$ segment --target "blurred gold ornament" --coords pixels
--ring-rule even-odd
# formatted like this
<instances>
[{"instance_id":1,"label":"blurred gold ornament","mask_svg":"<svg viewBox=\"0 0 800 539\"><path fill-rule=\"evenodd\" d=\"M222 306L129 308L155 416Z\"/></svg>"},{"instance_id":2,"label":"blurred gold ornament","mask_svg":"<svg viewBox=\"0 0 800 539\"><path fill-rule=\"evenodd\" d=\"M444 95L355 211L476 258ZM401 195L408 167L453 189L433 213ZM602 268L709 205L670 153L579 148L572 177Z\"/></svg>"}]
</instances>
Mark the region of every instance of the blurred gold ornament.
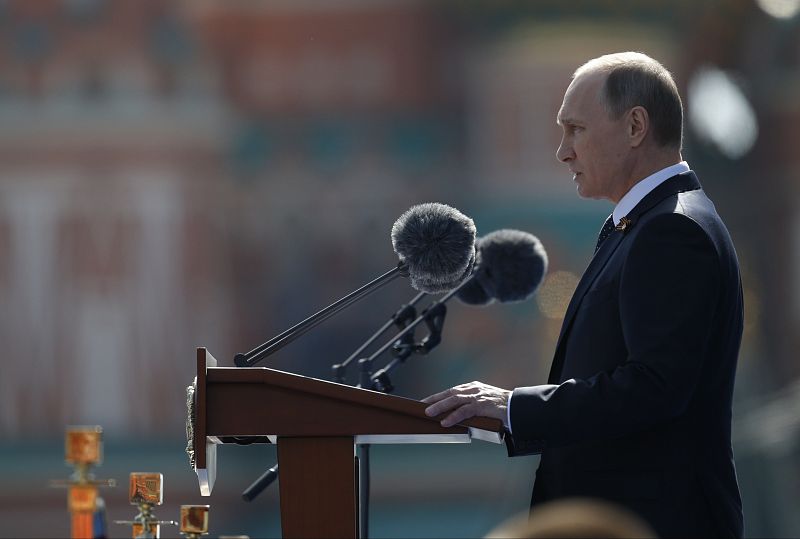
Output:
<instances>
[{"instance_id":1,"label":"blurred gold ornament","mask_svg":"<svg viewBox=\"0 0 800 539\"><path fill-rule=\"evenodd\" d=\"M130 473L129 488L129 500L132 505L144 504L155 505L161 505L163 501L163 494L162 489L163 477L162 473L136 472Z\"/></svg>"},{"instance_id":2,"label":"blurred gold ornament","mask_svg":"<svg viewBox=\"0 0 800 539\"><path fill-rule=\"evenodd\" d=\"M98 510L102 513L103 503L98 494L98 487L115 486L116 482L112 479L100 480L95 480L91 470L92 466L100 464L102 460L102 428L98 426L71 426L66 429L65 442L65 463L74 467L74 471L68 480L51 480L50 487L60 487L68 489L68 509L71 514L71 538L76 539L91 539L94 535L94 526L95 514Z\"/></svg>"},{"instance_id":3,"label":"blurred gold ornament","mask_svg":"<svg viewBox=\"0 0 800 539\"><path fill-rule=\"evenodd\" d=\"M102 428L99 426L77 426L75 427L68 427L65 439L65 444L66 462L73 465L84 464L97 465L102 462Z\"/></svg>"},{"instance_id":4,"label":"blurred gold ornament","mask_svg":"<svg viewBox=\"0 0 800 539\"><path fill-rule=\"evenodd\" d=\"M187 537L193 539L199 539L200 536L208 533L209 523L209 505L182 505L180 512L180 532Z\"/></svg>"},{"instance_id":5,"label":"blurred gold ornament","mask_svg":"<svg viewBox=\"0 0 800 539\"><path fill-rule=\"evenodd\" d=\"M131 472L129 480L129 500L131 504L138 506L139 512L133 520L127 521L116 520L115 524L127 524L132 526L132 538L137 539L156 539L160 537L160 525L178 525L176 521L161 521L153 514L152 510L155 505L161 505L163 501L163 474L153 472Z\"/></svg>"}]
</instances>

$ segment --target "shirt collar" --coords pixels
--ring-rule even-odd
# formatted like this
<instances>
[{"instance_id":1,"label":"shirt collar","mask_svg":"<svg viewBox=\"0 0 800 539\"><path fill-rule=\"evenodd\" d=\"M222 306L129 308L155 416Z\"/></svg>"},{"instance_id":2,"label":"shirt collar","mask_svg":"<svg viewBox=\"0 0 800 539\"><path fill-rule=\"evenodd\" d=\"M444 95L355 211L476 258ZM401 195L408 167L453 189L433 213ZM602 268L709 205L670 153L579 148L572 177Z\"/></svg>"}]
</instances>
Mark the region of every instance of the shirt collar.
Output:
<instances>
[{"instance_id":1,"label":"shirt collar","mask_svg":"<svg viewBox=\"0 0 800 539\"><path fill-rule=\"evenodd\" d=\"M620 220L631 212L638 203L649 193L666 180L676 175L687 172L691 169L686 161L682 162L669 166L654 173L635 184L620 200L613 211L613 220L615 225L619 224Z\"/></svg>"}]
</instances>

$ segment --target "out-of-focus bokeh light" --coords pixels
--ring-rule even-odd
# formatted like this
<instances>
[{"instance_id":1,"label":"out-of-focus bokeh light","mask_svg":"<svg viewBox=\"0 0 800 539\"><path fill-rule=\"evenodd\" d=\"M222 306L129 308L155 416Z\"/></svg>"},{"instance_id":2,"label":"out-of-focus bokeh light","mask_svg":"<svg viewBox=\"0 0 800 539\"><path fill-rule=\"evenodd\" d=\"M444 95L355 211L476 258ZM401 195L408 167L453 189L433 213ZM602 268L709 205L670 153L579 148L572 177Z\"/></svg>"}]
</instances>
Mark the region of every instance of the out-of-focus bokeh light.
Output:
<instances>
[{"instance_id":1,"label":"out-of-focus bokeh light","mask_svg":"<svg viewBox=\"0 0 800 539\"><path fill-rule=\"evenodd\" d=\"M564 271L555 271L548 275L542 285L536 297L537 302L541 312L545 317L558 320L563 319L571 297L578 283L579 278L575 273Z\"/></svg>"},{"instance_id":2,"label":"out-of-focus bokeh light","mask_svg":"<svg viewBox=\"0 0 800 539\"><path fill-rule=\"evenodd\" d=\"M749 288L745 288L743 293L744 295L745 312L744 319L744 336L747 338L753 335L757 332L760 323L761 305L760 295L754 290Z\"/></svg>"},{"instance_id":3,"label":"out-of-focus bokeh light","mask_svg":"<svg viewBox=\"0 0 800 539\"><path fill-rule=\"evenodd\" d=\"M771 16L780 19L788 19L794 17L800 10L800 0L756 0L757 5L765 12Z\"/></svg>"},{"instance_id":4,"label":"out-of-focus bokeh light","mask_svg":"<svg viewBox=\"0 0 800 539\"><path fill-rule=\"evenodd\" d=\"M745 449L758 448L779 455L788 453L797 446L800 432L800 382L796 382L779 391L774 393L767 398L757 406L751 407L747 413L741 415L734 425L734 439L741 448Z\"/></svg>"},{"instance_id":5,"label":"out-of-focus bokeh light","mask_svg":"<svg viewBox=\"0 0 800 539\"><path fill-rule=\"evenodd\" d=\"M697 71L690 81L688 91L688 115L691 126L699 136L715 145L723 154L731 159L741 158L752 148L758 138L758 126L755 113L750 103L731 76L715 67L706 67Z\"/></svg>"}]
</instances>

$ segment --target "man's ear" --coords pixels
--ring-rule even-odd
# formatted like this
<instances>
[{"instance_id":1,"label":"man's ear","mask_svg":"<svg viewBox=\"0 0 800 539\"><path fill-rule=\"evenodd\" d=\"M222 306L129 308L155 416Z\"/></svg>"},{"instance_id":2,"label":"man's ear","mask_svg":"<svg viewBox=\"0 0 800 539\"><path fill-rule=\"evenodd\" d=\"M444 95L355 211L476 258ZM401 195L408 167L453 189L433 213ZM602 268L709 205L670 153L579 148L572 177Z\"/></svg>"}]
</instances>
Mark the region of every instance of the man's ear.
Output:
<instances>
[{"instance_id":1,"label":"man's ear","mask_svg":"<svg viewBox=\"0 0 800 539\"><path fill-rule=\"evenodd\" d=\"M639 147L649 131L649 116L646 109L640 106L635 106L627 113L627 134L629 138L630 144L632 148Z\"/></svg>"}]
</instances>

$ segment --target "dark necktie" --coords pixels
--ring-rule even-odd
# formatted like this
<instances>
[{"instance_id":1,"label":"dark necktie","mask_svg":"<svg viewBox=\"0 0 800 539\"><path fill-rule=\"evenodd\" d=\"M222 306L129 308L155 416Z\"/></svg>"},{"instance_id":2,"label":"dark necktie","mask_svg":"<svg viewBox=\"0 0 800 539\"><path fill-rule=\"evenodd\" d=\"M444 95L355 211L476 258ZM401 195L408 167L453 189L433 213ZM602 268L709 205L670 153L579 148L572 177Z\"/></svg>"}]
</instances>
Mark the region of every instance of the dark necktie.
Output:
<instances>
[{"instance_id":1,"label":"dark necktie","mask_svg":"<svg viewBox=\"0 0 800 539\"><path fill-rule=\"evenodd\" d=\"M611 233L615 228L613 217L612 213L606 220L599 234L597 242L595 249L595 253L598 251L601 245Z\"/></svg>"}]
</instances>

